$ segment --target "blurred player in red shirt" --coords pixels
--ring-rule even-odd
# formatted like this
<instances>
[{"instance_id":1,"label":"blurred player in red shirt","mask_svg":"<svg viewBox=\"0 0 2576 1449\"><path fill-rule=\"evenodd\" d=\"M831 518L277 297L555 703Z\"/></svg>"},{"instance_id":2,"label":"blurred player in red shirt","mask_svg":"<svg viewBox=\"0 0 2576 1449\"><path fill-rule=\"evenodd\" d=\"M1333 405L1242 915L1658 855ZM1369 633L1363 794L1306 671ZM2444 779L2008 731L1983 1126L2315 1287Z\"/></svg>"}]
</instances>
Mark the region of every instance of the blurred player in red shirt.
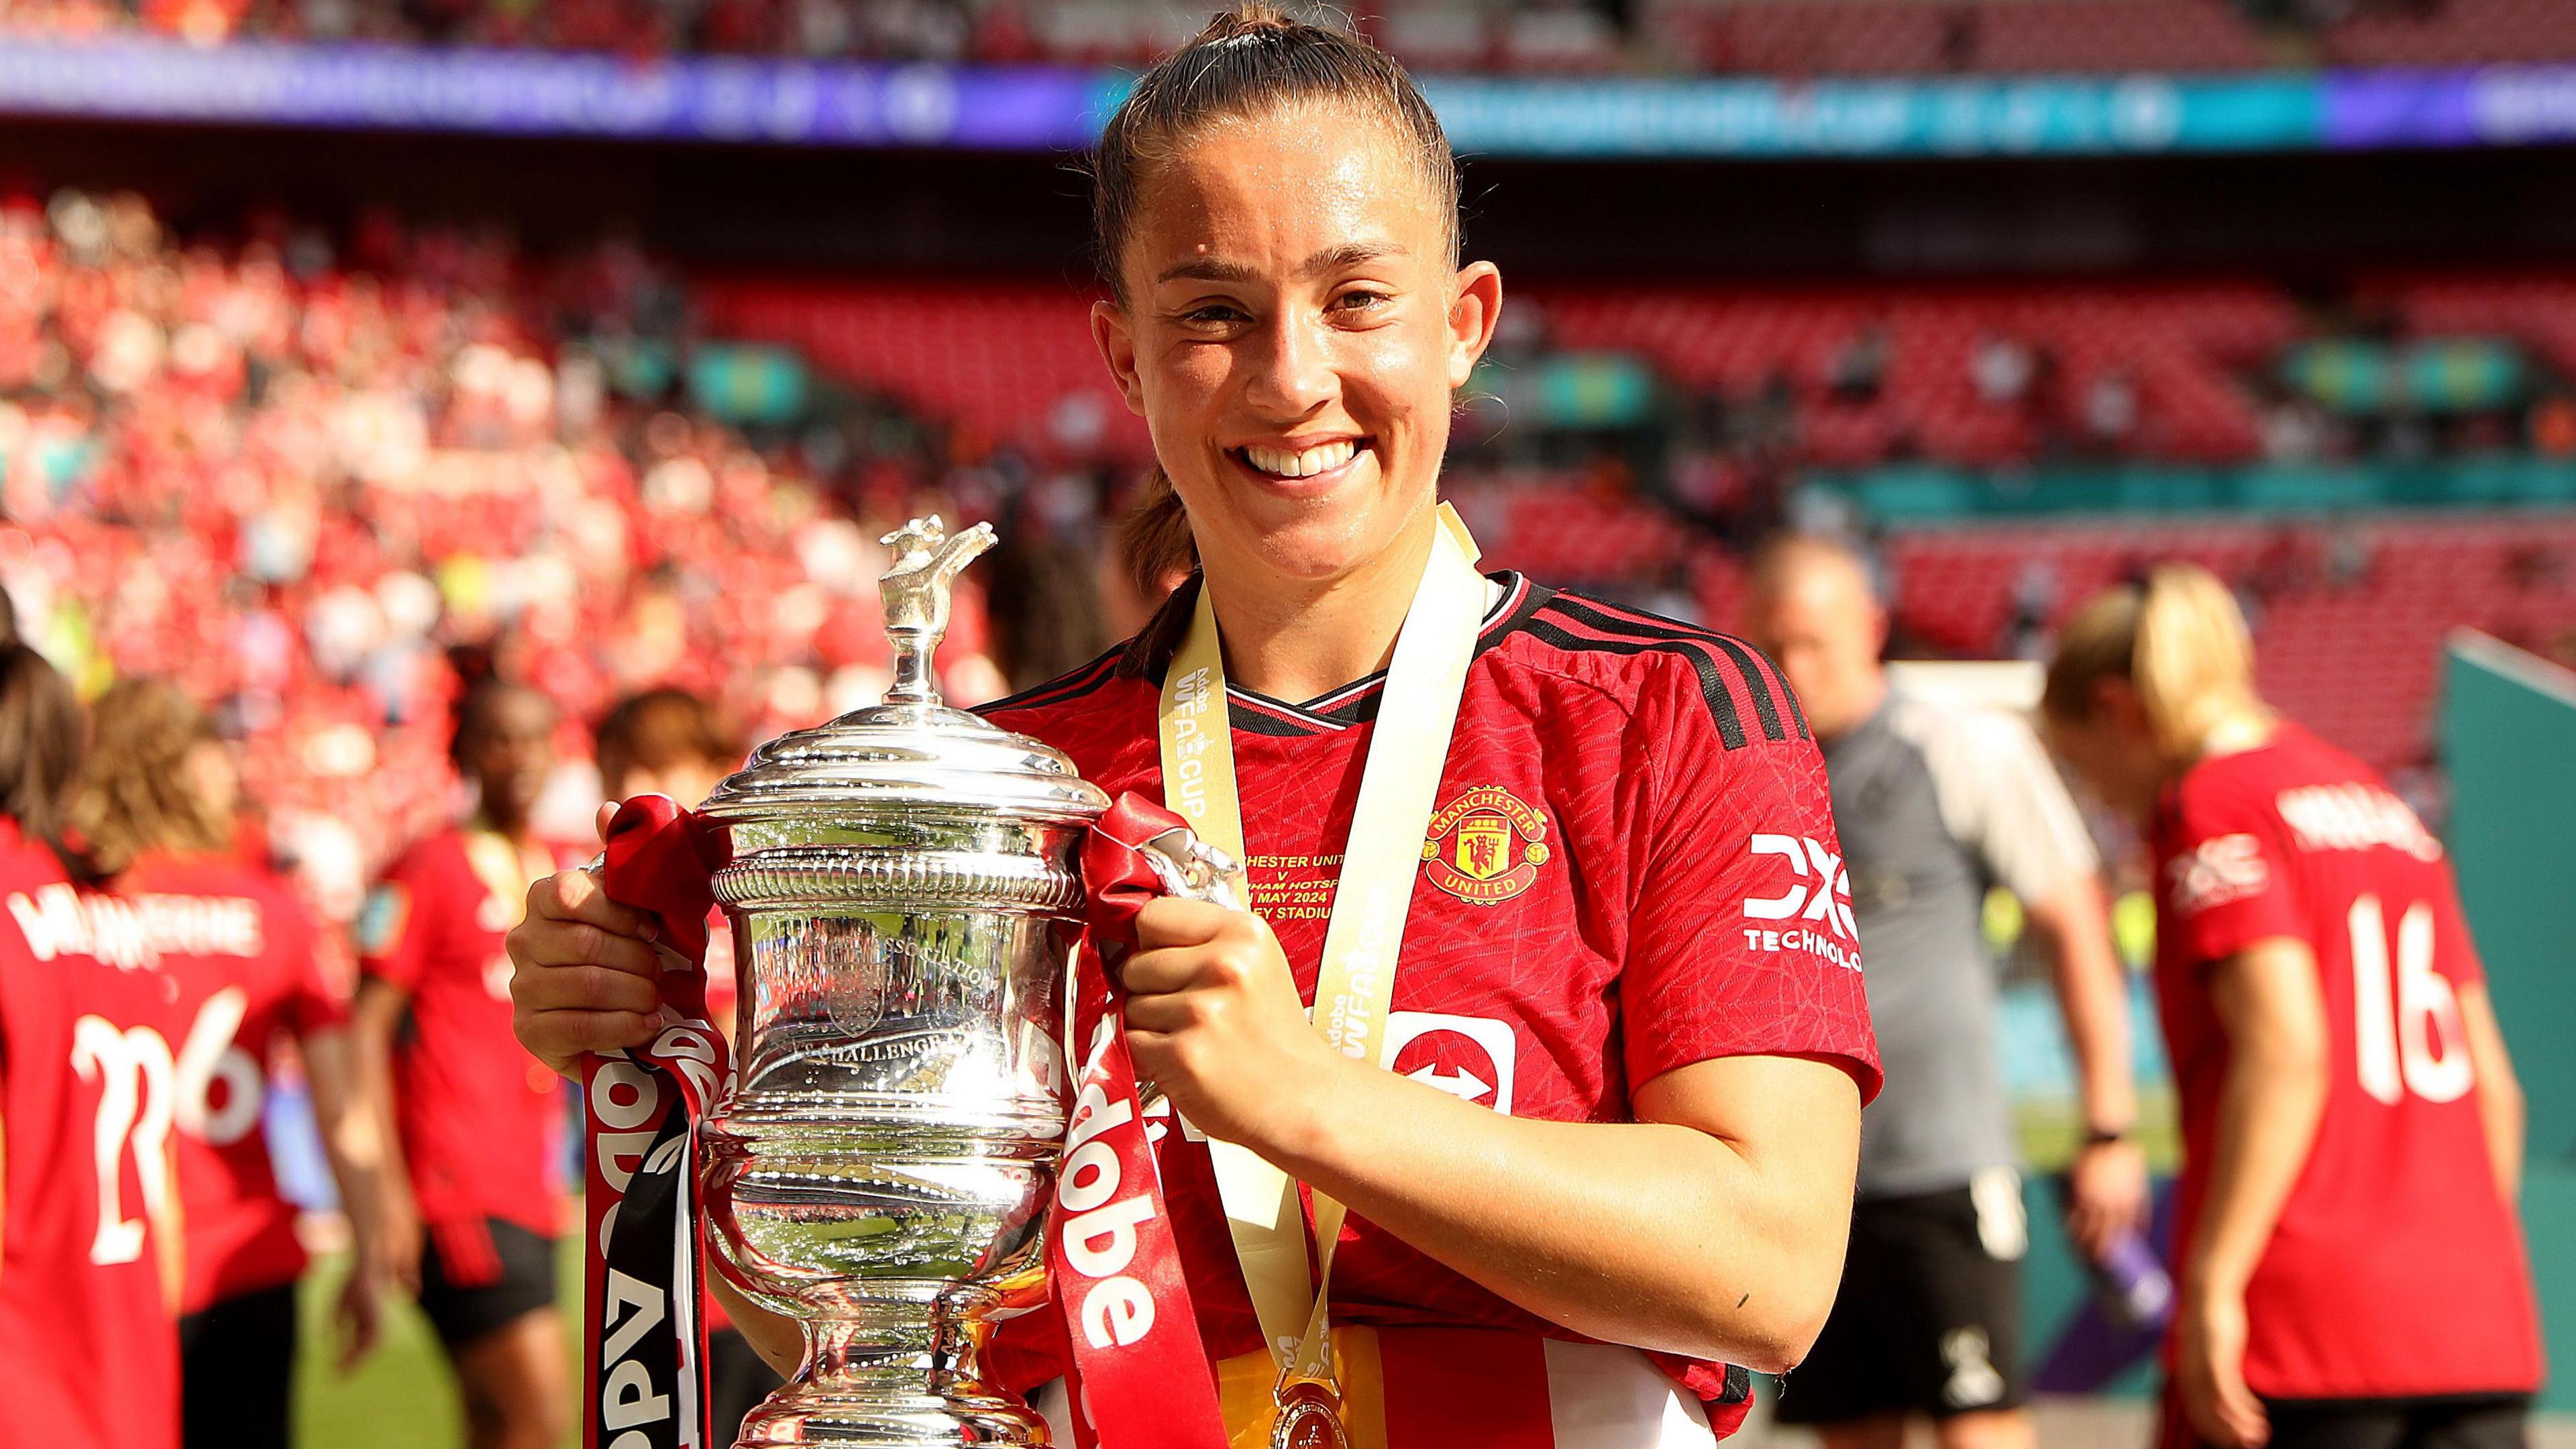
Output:
<instances>
[{"instance_id":1,"label":"blurred player in red shirt","mask_svg":"<svg viewBox=\"0 0 2576 1449\"><path fill-rule=\"evenodd\" d=\"M0 1395L0 1444L58 1449L178 1449L179 1361L175 1320L180 1270L171 1142L177 1110L176 1066L167 1031L167 986L125 905L73 885L53 837L80 758L85 728L69 684L11 631L0 645L0 992L0 1362L9 1366Z\"/></svg>"},{"instance_id":2,"label":"blurred player in red shirt","mask_svg":"<svg viewBox=\"0 0 2576 1449\"><path fill-rule=\"evenodd\" d=\"M2185 1155L2175 1232L2181 1299L2169 1343L2164 1444L2330 1449L2516 1449L2542 1369L2535 1306L2514 1205L2521 1165L2522 1103L2442 846L2372 770L2269 710L2255 694L2249 631L2227 587L2198 567L2172 566L2090 602L2066 627L2043 702L2058 747L2104 798L2140 821L2155 853L2159 1005L2180 1095Z\"/></svg>"},{"instance_id":3,"label":"blurred player in red shirt","mask_svg":"<svg viewBox=\"0 0 2576 1449\"><path fill-rule=\"evenodd\" d=\"M289 1443L292 1378L297 1355L297 1283L308 1261L296 1235L297 1208L280 1193L263 1129L266 1090L286 1038L294 1038L352 1235L353 1265L339 1301L346 1366L355 1364L376 1341L382 1272L379 1207L382 1141L376 1109L353 1098L354 1069L345 1001L322 979L311 918L285 881L232 853L238 782L229 748L179 689L155 680L128 680L107 691L93 709L94 739L75 818L91 863L134 912L145 941L174 985L178 1192L184 1209L186 1266L181 1325L185 1442L283 1448Z\"/></svg>"},{"instance_id":4,"label":"blurred player in red shirt","mask_svg":"<svg viewBox=\"0 0 2576 1449\"><path fill-rule=\"evenodd\" d=\"M386 1257L394 1275L414 1288L456 1369L474 1449L551 1449L564 1431L568 1402L564 1342L555 1304L564 1103L553 1075L521 1049L512 1034L504 933L519 920L530 881L574 860L534 838L530 814L554 766L555 710L543 696L522 686L486 681L459 703L451 755L477 803L464 823L418 841L394 861L366 902L359 927L362 978L353 1007L363 1075L388 1105L399 1155L386 1180Z\"/></svg>"},{"instance_id":5,"label":"blurred player in red shirt","mask_svg":"<svg viewBox=\"0 0 2576 1449\"><path fill-rule=\"evenodd\" d=\"M620 700L600 722L593 741L604 795L611 806L638 794L662 794L693 810L741 762L742 748L709 702L680 689L655 689ZM738 1434L743 1416L783 1382L733 1326L720 1303L710 1296L707 1305L711 1419L718 1441L728 1443ZM736 988L730 930L720 910L712 915L706 958L708 1019L731 1036L735 1027Z\"/></svg>"}]
</instances>

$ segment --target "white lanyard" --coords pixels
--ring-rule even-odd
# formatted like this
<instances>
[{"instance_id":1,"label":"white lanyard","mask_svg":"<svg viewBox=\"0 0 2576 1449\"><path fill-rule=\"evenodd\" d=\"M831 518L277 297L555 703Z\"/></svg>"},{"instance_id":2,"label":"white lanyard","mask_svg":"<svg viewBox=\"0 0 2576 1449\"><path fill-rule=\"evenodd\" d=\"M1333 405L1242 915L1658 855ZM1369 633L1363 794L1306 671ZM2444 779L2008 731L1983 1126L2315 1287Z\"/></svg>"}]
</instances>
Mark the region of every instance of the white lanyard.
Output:
<instances>
[{"instance_id":1,"label":"white lanyard","mask_svg":"<svg viewBox=\"0 0 2576 1449\"><path fill-rule=\"evenodd\" d=\"M1337 1051L1372 1064L1378 1060L1413 883L1484 612L1485 583L1474 567L1477 551L1461 520L1443 503L1434 545L1392 654L1326 932L1311 1019ZM1297 1187L1285 1173L1241 1146L1210 1139L1209 1146L1222 1200L1261 1331L1285 1374L1330 1378L1327 1296L1334 1248L1347 1210L1325 1194L1313 1194L1320 1268L1310 1281ZM1166 805L1185 817L1199 835L1240 862L1247 858L1235 778L1222 656L1211 600L1202 582L1195 618L1165 677L1159 723ZM1240 900L1252 901L1247 882L1236 880Z\"/></svg>"}]
</instances>

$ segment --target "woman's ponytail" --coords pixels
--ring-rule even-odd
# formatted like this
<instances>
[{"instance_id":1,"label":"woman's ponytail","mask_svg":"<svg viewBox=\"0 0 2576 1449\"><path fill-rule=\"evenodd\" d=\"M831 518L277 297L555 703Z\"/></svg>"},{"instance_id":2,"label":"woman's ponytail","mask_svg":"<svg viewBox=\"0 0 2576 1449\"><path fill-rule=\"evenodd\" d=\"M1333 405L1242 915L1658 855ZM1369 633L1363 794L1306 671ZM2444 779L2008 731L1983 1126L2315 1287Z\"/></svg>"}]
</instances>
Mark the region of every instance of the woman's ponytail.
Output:
<instances>
[{"instance_id":1,"label":"woman's ponytail","mask_svg":"<svg viewBox=\"0 0 2576 1449\"><path fill-rule=\"evenodd\" d=\"M1177 578L1198 566L1196 550L1184 504L1160 464L1152 467L1119 519L1115 538L1129 578L1141 599L1158 602L1167 594Z\"/></svg>"},{"instance_id":2,"label":"woman's ponytail","mask_svg":"<svg viewBox=\"0 0 2576 1449\"><path fill-rule=\"evenodd\" d=\"M2140 602L2131 671L2138 697L2162 747L2179 756L2198 752L2216 725L2261 705L2254 685L2254 660L2249 628L2230 590L2210 572L2194 564L2169 564L2151 571Z\"/></svg>"},{"instance_id":3,"label":"woman's ponytail","mask_svg":"<svg viewBox=\"0 0 2576 1449\"><path fill-rule=\"evenodd\" d=\"M2063 627L2046 679L2041 710L2050 718L2078 724L2092 716L2096 684L2107 677L2130 681L2161 749L2179 758L2199 753L2213 729L2231 718L2264 710L2255 686L2252 643L2246 620L2227 586L2203 567L2180 563L2157 566L2142 585L2123 585L2090 599Z\"/></svg>"}]
</instances>

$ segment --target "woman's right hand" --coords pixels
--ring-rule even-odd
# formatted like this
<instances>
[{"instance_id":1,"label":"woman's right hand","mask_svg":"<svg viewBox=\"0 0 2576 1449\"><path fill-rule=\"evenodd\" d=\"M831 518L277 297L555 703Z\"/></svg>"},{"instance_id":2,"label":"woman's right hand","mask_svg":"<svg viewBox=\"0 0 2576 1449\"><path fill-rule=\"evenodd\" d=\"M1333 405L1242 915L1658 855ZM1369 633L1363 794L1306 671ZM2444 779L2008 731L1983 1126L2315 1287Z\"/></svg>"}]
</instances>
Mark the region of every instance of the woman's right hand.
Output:
<instances>
[{"instance_id":1,"label":"woman's right hand","mask_svg":"<svg viewBox=\"0 0 2576 1449\"><path fill-rule=\"evenodd\" d=\"M661 1027L658 959L653 943L659 925L650 914L609 900L596 873L573 869L541 879L530 888L525 917L506 937L513 968L514 1034L533 1055L560 1074L574 1078L583 1053L644 1045Z\"/></svg>"}]
</instances>

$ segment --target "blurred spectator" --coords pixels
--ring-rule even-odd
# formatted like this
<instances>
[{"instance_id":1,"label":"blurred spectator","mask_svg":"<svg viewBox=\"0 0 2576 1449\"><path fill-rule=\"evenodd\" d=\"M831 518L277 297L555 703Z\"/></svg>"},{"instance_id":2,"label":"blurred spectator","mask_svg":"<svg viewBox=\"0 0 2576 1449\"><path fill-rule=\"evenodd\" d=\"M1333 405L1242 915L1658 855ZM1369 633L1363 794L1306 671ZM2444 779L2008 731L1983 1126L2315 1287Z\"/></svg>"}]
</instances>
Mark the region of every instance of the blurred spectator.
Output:
<instances>
[{"instance_id":1,"label":"blurred spectator","mask_svg":"<svg viewBox=\"0 0 2576 1449\"><path fill-rule=\"evenodd\" d=\"M2112 457L2123 456L2131 451L2139 428L2140 401L2135 377L2124 368L2110 368L2098 374L2087 391L2083 418L2087 451L2095 456Z\"/></svg>"},{"instance_id":2,"label":"blurred spectator","mask_svg":"<svg viewBox=\"0 0 2576 1449\"><path fill-rule=\"evenodd\" d=\"M2009 336L1990 333L1978 340L1971 361L1971 378L1979 399L1995 407L2019 407L2030 396L2036 364L2030 347Z\"/></svg>"},{"instance_id":3,"label":"blurred spectator","mask_svg":"<svg viewBox=\"0 0 2576 1449\"><path fill-rule=\"evenodd\" d=\"M1850 405L1865 405L1877 401L1889 366L1892 347L1891 334L1885 322L1873 322L1853 336L1835 355L1828 369L1828 385L1837 400Z\"/></svg>"},{"instance_id":4,"label":"blurred spectator","mask_svg":"<svg viewBox=\"0 0 2576 1449\"><path fill-rule=\"evenodd\" d=\"M1897 1444L1910 1417L1930 1418L1942 1449L2025 1449L2036 1441L2025 1413L2018 1265L2029 1244L2008 1109L1995 1064L1995 978L1980 924L1986 890L1998 883L2019 898L2050 962L2079 1072L2086 1141L2069 1171L2068 1235L2098 1261L2144 1228L2148 1199L2145 1163L2136 1142L2124 973L2113 949L2093 844L2043 748L2017 716L1941 703L1891 685L1881 663L1888 625L1862 556L1842 543L1791 535L1764 547L1752 566L1745 633L1775 658L1800 699L1829 769L1848 900L1824 914L1832 939L1857 944L1881 1052L1904 1089L1866 1108L1850 1252L1831 1318L1779 1401L1782 1421L1820 1426L1828 1444Z\"/></svg>"}]
</instances>

